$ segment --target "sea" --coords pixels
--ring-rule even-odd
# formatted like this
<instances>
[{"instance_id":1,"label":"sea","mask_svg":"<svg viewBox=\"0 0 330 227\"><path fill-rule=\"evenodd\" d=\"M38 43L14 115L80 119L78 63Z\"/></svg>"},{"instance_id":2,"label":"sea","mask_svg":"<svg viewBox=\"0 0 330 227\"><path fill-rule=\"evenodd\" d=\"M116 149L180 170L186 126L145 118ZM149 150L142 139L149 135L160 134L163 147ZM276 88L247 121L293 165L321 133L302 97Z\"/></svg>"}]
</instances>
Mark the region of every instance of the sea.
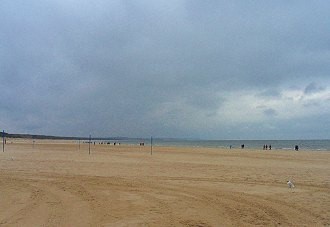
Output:
<instances>
[{"instance_id":1,"label":"sea","mask_svg":"<svg viewBox=\"0 0 330 227\"><path fill-rule=\"evenodd\" d=\"M207 140L185 139L173 139L153 138L151 142L151 138L145 139L131 139L116 141L123 144L135 144L144 143L145 146L149 146L152 144L154 146L164 146L187 147L215 148L241 148L242 145L244 145L244 149L263 149L263 145L271 146L273 150L295 150L295 146L298 146L299 150L314 151L330 151L330 140Z\"/></svg>"}]
</instances>

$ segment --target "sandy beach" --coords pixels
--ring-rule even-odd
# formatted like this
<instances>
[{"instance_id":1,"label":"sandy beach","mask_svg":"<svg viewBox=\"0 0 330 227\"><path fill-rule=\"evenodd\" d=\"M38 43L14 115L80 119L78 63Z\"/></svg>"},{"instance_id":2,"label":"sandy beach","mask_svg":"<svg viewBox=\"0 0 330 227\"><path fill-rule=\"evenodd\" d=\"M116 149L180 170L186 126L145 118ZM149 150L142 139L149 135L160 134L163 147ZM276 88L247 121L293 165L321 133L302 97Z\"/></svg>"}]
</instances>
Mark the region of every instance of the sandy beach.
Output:
<instances>
[{"instance_id":1,"label":"sandy beach","mask_svg":"<svg viewBox=\"0 0 330 227\"><path fill-rule=\"evenodd\" d=\"M257 150L162 147L155 146L151 155L149 146L113 145L92 145L90 155L87 144L80 143L80 149L77 141L64 141L36 140L34 144L31 140L8 139L5 151L0 153L0 226L257 226L330 226L330 152L271 151ZM289 189L286 182L290 179L295 183L295 188Z\"/></svg>"}]
</instances>

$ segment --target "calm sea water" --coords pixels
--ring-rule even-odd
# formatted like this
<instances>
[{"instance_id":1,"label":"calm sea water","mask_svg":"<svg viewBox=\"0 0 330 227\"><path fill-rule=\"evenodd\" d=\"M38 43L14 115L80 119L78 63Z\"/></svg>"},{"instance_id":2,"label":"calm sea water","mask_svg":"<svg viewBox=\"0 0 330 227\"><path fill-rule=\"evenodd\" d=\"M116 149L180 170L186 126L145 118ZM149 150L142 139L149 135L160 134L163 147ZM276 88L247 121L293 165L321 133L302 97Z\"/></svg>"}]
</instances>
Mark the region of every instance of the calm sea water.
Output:
<instances>
[{"instance_id":1,"label":"calm sea water","mask_svg":"<svg viewBox=\"0 0 330 227\"><path fill-rule=\"evenodd\" d=\"M298 145L299 150L324 151L330 151L330 140L196 140L174 139L153 139L153 146L168 146L191 147L219 148L230 148L230 146L233 148L240 148L243 143L246 149L262 149L265 144L272 146L272 150L294 150L295 145ZM150 145L150 139L136 139L130 140L117 141L123 144L138 144L143 141L146 145Z\"/></svg>"}]
</instances>

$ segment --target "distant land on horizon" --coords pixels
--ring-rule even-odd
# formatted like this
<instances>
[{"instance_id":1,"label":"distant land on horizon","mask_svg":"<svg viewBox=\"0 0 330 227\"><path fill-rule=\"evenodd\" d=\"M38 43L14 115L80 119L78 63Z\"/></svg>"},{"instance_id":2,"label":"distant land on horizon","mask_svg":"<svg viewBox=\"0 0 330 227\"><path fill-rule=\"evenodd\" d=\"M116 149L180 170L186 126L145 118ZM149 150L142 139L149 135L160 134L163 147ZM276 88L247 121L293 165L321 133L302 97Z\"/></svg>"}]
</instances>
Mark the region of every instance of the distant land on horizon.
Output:
<instances>
[{"instance_id":1,"label":"distant land on horizon","mask_svg":"<svg viewBox=\"0 0 330 227\"><path fill-rule=\"evenodd\" d=\"M65 136L58 136L44 135L26 134L12 133L6 133L0 132L0 137L13 138L32 139L45 139L64 140L89 140L89 137L83 137ZM99 137L93 138L93 137L90 139L97 140L122 140L131 139L133 138L123 137Z\"/></svg>"}]
</instances>

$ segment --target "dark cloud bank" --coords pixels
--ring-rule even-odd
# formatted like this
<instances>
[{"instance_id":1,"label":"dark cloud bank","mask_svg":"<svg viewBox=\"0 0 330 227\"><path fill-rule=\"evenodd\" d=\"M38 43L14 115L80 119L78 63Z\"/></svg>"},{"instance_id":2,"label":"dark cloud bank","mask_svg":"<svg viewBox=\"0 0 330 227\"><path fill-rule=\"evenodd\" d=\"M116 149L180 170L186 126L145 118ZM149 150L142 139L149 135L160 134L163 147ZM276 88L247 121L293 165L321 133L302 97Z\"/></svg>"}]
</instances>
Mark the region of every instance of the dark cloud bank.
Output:
<instances>
[{"instance_id":1,"label":"dark cloud bank","mask_svg":"<svg viewBox=\"0 0 330 227\"><path fill-rule=\"evenodd\" d=\"M329 138L330 82L330 19L329 15L330 4L326 1L252 1L39 1L0 1L0 87L1 91L0 106L0 127L12 132L76 136L85 136L91 133L96 136L119 136L142 137L146 136L216 139L283 139L306 138Z\"/></svg>"}]
</instances>

